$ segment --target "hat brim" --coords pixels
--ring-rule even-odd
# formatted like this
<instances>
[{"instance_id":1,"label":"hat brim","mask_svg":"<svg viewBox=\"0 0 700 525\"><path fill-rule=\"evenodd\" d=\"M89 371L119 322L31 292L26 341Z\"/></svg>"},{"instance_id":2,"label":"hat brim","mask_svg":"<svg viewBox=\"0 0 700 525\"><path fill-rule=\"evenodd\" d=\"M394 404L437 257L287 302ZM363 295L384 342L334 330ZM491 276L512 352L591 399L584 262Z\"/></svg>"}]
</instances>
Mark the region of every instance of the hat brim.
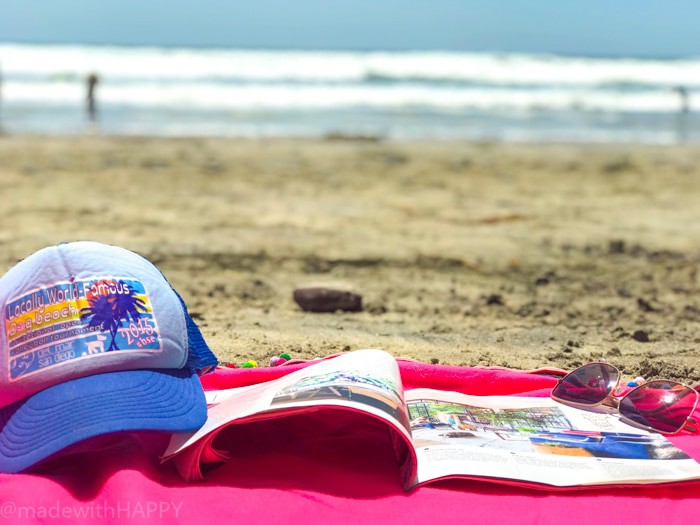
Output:
<instances>
[{"instance_id":1,"label":"hat brim","mask_svg":"<svg viewBox=\"0 0 700 525\"><path fill-rule=\"evenodd\" d=\"M197 373L187 370L138 370L99 374L70 381L53 386L17 403L0 409L0 472L11 473L24 471L69 446L95 436L120 431L154 431L187 432L195 431L205 423L207 415L206 401Z\"/></svg>"}]
</instances>

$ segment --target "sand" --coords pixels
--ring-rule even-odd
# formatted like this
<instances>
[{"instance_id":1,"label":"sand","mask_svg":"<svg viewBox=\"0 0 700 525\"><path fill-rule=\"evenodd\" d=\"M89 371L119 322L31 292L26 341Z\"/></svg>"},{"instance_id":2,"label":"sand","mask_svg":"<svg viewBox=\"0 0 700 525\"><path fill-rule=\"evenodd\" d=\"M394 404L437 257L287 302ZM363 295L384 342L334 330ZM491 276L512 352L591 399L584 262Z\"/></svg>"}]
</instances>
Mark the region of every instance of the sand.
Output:
<instances>
[{"instance_id":1,"label":"sand","mask_svg":"<svg viewBox=\"0 0 700 525\"><path fill-rule=\"evenodd\" d=\"M569 368L603 357L632 377L638 374L700 382L700 151L687 147L474 144L450 142L399 143L352 140L255 140L80 137L57 138L4 136L0 138L0 183L2 187L0 266L4 271L35 250L64 241L87 239L118 245L137 251L157 264L183 297L219 359L239 364L253 358L263 364L284 351L296 358L311 358L359 348L382 348L395 355L444 364L505 366L520 369L547 367ZM342 287L363 295L363 312L322 314L303 312L292 298L294 288L312 284Z\"/></svg>"}]
</instances>

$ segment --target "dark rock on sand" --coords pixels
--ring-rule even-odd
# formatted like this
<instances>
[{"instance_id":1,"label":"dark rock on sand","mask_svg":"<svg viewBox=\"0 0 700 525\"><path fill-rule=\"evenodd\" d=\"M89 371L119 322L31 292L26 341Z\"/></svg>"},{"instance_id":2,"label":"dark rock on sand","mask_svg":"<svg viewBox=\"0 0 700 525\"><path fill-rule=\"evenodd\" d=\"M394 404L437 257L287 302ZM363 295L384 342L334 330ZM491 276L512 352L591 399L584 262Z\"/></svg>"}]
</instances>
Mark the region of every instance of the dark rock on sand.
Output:
<instances>
[{"instance_id":1,"label":"dark rock on sand","mask_svg":"<svg viewBox=\"0 0 700 525\"><path fill-rule=\"evenodd\" d=\"M633 339L639 342L649 342L649 333L643 330L636 330L632 335Z\"/></svg>"},{"instance_id":2,"label":"dark rock on sand","mask_svg":"<svg viewBox=\"0 0 700 525\"><path fill-rule=\"evenodd\" d=\"M651 303L645 299L641 297L637 299L637 304L640 310L644 311L645 312L654 312L658 310L654 307L653 307Z\"/></svg>"},{"instance_id":3,"label":"dark rock on sand","mask_svg":"<svg viewBox=\"0 0 700 525\"><path fill-rule=\"evenodd\" d=\"M493 306L503 306L505 303L503 297L499 294L489 294L485 299L486 305Z\"/></svg>"},{"instance_id":4,"label":"dark rock on sand","mask_svg":"<svg viewBox=\"0 0 700 525\"><path fill-rule=\"evenodd\" d=\"M543 275L537 278L535 282L535 286L543 286L551 283L556 277L556 272L555 272L551 270L549 271L548 271Z\"/></svg>"},{"instance_id":5,"label":"dark rock on sand","mask_svg":"<svg viewBox=\"0 0 700 525\"><path fill-rule=\"evenodd\" d=\"M621 254L625 253L626 249L625 240L613 240L609 242L608 249L608 253L613 254Z\"/></svg>"},{"instance_id":6,"label":"dark rock on sand","mask_svg":"<svg viewBox=\"0 0 700 525\"><path fill-rule=\"evenodd\" d=\"M305 287L295 289L293 293L293 297L295 301L304 311L321 313L339 311L357 312L362 311L362 296L353 292L345 290L321 287Z\"/></svg>"}]
</instances>

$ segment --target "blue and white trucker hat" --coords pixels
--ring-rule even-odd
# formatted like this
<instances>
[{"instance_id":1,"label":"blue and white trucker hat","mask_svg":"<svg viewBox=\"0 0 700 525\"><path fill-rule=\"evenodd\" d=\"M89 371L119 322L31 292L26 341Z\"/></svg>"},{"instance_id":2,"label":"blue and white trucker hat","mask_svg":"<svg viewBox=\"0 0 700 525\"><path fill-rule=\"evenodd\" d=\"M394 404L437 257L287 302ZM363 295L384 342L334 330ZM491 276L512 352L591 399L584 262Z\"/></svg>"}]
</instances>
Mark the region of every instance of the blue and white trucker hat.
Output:
<instances>
[{"instance_id":1,"label":"blue and white trucker hat","mask_svg":"<svg viewBox=\"0 0 700 525\"><path fill-rule=\"evenodd\" d=\"M40 250L19 263L0 279L0 305L4 324L0 329L0 472L19 472L29 468L62 449L88 438L107 433L140 430L183 432L197 430L206 421L206 402L198 375L217 367L217 359L208 347L180 297L157 268L144 258L126 249L93 242L71 242Z\"/></svg>"}]
</instances>

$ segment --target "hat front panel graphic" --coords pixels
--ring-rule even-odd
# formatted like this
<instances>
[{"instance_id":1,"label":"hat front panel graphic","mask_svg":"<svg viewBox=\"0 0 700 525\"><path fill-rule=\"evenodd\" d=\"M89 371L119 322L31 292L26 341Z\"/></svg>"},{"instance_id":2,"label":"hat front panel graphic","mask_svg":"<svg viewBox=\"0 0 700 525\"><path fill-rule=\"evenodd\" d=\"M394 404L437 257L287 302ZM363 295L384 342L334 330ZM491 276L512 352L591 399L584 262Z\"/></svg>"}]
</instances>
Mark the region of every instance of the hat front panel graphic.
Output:
<instances>
[{"instance_id":1,"label":"hat front panel graphic","mask_svg":"<svg viewBox=\"0 0 700 525\"><path fill-rule=\"evenodd\" d=\"M139 281L127 279L95 279L90 280L59 283L33 291L10 302L6 308L5 322L9 349L9 381L13 382L31 374L46 371L71 361L96 357L106 352L136 350L161 352L162 346L149 298L143 286Z\"/></svg>"}]
</instances>

